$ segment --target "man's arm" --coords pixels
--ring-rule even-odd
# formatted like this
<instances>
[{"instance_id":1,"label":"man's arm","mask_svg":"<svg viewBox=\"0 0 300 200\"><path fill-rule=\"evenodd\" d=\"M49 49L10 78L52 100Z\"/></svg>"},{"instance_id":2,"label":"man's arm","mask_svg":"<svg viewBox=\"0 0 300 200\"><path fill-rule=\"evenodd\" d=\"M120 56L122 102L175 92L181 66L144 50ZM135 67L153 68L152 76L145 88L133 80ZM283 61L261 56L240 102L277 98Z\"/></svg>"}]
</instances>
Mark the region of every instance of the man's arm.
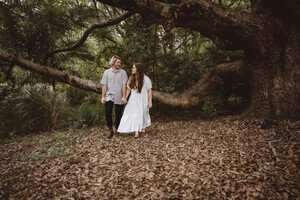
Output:
<instances>
[{"instance_id":1,"label":"man's arm","mask_svg":"<svg viewBox=\"0 0 300 200\"><path fill-rule=\"evenodd\" d=\"M104 84L102 87L102 96L101 103L104 104L106 103L106 97L105 99L107 88L106 84L105 86Z\"/></svg>"},{"instance_id":2,"label":"man's arm","mask_svg":"<svg viewBox=\"0 0 300 200\"><path fill-rule=\"evenodd\" d=\"M125 71L124 72L122 78L122 84L123 82L122 87L122 95L121 102L123 103L127 103L126 92L128 91L127 86L128 77Z\"/></svg>"},{"instance_id":3,"label":"man's arm","mask_svg":"<svg viewBox=\"0 0 300 200\"><path fill-rule=\"evenodd\" d=\"M123 84L122 93L122 97L125 98L126 96L127 87L126 84Z\"/></svg>"},{"instance_id":4,"label":"man's arm","mask_svg":"<svg viewBox=\"0 0 300 200\"><path fill-rule=\"evenodd\" d=\"M127 103L127 98L129 94L130 93L130 89L127 88L126 84L123 84L122 93L122 97L121 102L123 103ZM128 95L127 94L128 92Z\"/></svg>"}]
</instances>

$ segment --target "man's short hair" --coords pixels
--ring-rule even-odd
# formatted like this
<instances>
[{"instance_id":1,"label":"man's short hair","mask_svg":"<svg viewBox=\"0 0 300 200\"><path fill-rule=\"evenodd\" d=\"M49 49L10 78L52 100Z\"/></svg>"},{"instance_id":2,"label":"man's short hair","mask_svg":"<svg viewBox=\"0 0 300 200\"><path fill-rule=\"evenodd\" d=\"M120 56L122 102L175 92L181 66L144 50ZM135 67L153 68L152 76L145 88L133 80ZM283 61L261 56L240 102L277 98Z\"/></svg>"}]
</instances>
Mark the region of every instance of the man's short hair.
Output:
<instances>
[{"instance_id":1,"label":"man's short hair","mask_svg":"<svg viewBox=\"0 0 300 200\"><path fill-rule=\"evenodd\" d=\"M114 55L111 59L109 63L109 65L113 66L113 65L116 61L117 59L121 60L121 63L123 63L122 58L116 55Z\"/></svg>"}]
</instances>

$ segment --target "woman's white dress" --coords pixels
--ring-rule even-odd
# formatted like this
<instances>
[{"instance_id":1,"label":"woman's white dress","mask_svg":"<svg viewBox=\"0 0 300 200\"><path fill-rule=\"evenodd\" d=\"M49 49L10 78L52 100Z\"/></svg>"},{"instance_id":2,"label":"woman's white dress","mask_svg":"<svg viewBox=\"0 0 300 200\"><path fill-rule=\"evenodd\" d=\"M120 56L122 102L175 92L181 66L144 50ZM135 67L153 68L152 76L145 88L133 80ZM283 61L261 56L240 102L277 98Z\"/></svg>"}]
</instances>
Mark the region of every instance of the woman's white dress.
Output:
<instances>
[{"instance_id":1,"label":"woman's white dress","mask_svg":"<svg viewBox=\"0 0 300 200\"><path fill-rule=\"evenodd\" d=\"M131 89L131 94L127 104L124 110L124 112L119 125L117 132L124 133L134 132L138 131L140 132L147 127L151 125L151 120L148 107L148 90L152 88L151 80L150 80L148 76L144 75L144 83L142 88L141 93L138 93L137 89ZM130 90L129 85L129 80L127 86Z\"/></svg>"}]
</instances>

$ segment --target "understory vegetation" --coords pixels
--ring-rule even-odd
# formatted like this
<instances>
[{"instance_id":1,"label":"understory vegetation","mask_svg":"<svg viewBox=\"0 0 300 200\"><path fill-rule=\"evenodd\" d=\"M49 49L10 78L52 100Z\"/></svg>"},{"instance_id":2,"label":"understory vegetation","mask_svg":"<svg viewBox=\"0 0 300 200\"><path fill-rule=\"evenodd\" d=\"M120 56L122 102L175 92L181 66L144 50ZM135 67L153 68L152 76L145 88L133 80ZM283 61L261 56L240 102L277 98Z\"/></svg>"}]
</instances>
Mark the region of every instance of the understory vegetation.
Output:
<instances>
[{"instance_id":1,"label":"understory vegetation","mask_svg":"<svg viewBox=\"0 0 300 200\"><path fill-rule=\"evenodd\" d=\"M91 126L103 124L105 119L104 109L97 95L89 94L85 92L79 91L80 94L76 97L81 99L79 103L75 103L77 99L68 100L69 96L58 91L51 91L49 86L42 84L43 85L25 86L15 93L14 93L2 100L0 108L0 113L1 127L3 127L0 131L1 137L15 136L21 134L33 133L64 128L65 129L71 128L82 129ZM71 93L75 91L69 87Z\"/></svg>"}]
</instances>

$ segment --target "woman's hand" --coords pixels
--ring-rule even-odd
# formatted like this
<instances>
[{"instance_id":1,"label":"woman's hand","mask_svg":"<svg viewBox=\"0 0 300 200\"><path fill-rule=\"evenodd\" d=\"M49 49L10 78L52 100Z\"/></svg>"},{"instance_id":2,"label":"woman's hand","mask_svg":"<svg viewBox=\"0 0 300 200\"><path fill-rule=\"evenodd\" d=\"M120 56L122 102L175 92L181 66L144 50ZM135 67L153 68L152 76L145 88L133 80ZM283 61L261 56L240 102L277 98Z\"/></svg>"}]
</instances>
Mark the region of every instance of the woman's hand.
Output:
<instances>
[{"instance_id":1,"label":"woman's hand","mask_svg":"<svg viewBox=\"0 0 300 200\"><path fill-rule=\"evenodd\" d=\"M148 105L148 109L152 108L152 102L149 102Z\"/></svg>"},{"instance_id":2,"label":"woman's hand","mask_svg":"<svg viewBox=\"0 0 300 200\"><path fill-rule=\"evenodd\" d=\"M121 98L121 103L123 103L123 104L127 103L127 99L124 97Z\"/></svg>"}]
</instances>

